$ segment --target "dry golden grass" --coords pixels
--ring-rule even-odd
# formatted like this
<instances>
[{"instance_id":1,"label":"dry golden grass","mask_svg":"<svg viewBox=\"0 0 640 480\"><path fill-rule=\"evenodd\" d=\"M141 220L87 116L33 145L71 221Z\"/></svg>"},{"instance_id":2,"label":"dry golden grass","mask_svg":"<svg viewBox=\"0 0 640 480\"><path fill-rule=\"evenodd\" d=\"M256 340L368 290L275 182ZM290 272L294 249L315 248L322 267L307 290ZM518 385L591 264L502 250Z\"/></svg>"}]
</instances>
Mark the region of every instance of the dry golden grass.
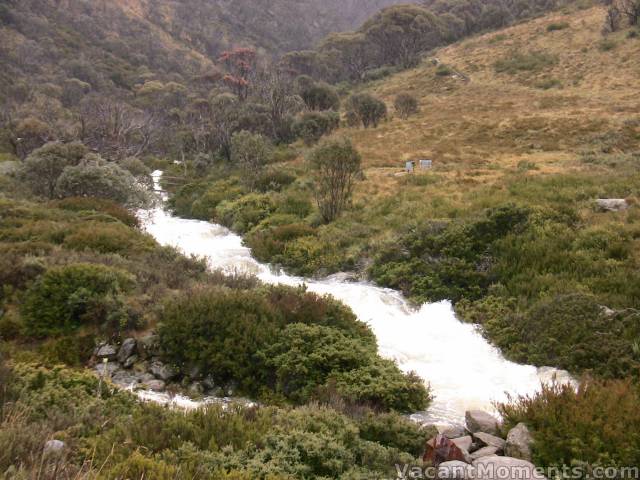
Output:
<instances>
[{"instance_id":1,"label":"dry golden grass","mask_svg":"<svg viewBox=\"0 0 640 480\"><path fill-rule=\"evenodd\" d=\"M535 167L527 174L538 175L558 173L585 168L577 159L581 151L598 146L603 140L613 142L613 148L636 149L624 133L638 130L638 125L624 126L626 122L640 119L640 96L638 90L640 75L640 40L626 37L626 31L609 36L615 47L609 50L602 48L603 8L597 7L586 10L557 13L503 30L472 38L437 51L417 68L371 84L367 90L385 100L390 108L396 95L402 92L412 93L420 99L421 113L405 121L393 116L376 129L345 128L338 133L351 137L362 153L367 179L359 188L358 197L391 196L401 187L405 190L408 183L394 174L402 171L405 161L426 158L434 158L435 168L429 175L436 175L438 192L458 196L462 187L466 191L500 182L502 178L513 173L522 162ZM512 73L496 73L495 62L509 58L515 53L543 52L554 61L536 70ZM434 59L471 77L469 82L449 76L437 76ZM567 22L568 28L548 32L548 25Z\"/></svg>"}]
</instances>

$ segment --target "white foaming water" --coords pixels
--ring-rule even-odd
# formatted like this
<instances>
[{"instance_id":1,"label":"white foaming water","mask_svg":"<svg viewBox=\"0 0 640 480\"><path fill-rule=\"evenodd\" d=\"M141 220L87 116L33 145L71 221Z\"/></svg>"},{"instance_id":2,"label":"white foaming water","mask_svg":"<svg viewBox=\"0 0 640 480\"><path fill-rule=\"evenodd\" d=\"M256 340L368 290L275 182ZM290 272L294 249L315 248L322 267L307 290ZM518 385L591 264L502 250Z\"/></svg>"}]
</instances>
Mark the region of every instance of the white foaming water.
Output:
<instances>
[{"instance_id":1,"label":"white foaming water","mask_svg":"<svg viewBox=\"0 0 640 480\"><path fill-rule=\"evenodd\" d=\"M161 244L176 247L186 254L205 257L212 268L230 272L244 271L254 274L268 284L306 285L310 291L320 294L329 294L347 304L360 319L371 327L377 338L381 355L395 360L404 372L413 371L430 383L434 400L428 412L415 415L415 419L439 423L462 423L466 409L493 410L493 403L506 400L508 395L521 395L535 393L543 383L550 383L557 375L557 381L564 382L572 381L568 373L552 369L521 365L508 361L478 333L475 326L457 320L450 302L427 304L418 309L412 308L399 292L362 282L351 282L339 274L320 280L303 279L276 272L252 258L250 250L243 245L241 238L222 226L202 221L183 219L172 216L160 207L141 213L145 229ZM154 172L154 180L158 191L161 172Z\"/></svg>"}]
</instances>

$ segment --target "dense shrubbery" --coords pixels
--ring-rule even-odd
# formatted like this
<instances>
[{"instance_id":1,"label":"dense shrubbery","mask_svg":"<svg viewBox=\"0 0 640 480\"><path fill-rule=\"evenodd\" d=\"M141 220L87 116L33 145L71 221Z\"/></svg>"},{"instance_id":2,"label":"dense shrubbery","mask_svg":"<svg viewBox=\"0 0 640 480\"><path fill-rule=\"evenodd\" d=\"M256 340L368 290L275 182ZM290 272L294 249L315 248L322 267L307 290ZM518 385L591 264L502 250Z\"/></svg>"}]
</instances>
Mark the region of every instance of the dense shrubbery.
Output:
<instances>
[{"instance_id":1,"label":"dense shrubbery","mask_svg":"<svg viewBox=\"0 0 640 480\"><path fill-rule=\"evenodd\" d=\"M498 240L524 227L528 218L527 210L514 206L505 206L487 212L479 218L463 222L439 222L433 221L416 227L399 242L390 245L379 254L371 271L373 278L381 284L400 289L409 296L419 301L438 301L447 299L457 301L463 298L476 299L483 295L492 281L492 260L495 244Z\"/></svg>"},{"instance_id":2,"label":"dense shrubbery","mask_svg":"<svg viewBox=\"0 0 640 480\"><path fill-rule=\"evenodd\" d=\"M535 441L533 446L534 460L541 467L561 467L568 465L583 469L584 479L593 467L627 467L640 465L640 417L637 406L640 402L640 392L637 385L627 381L585 381L577 391L571 386L545 386L542 392L531 397L519 398L509 404L499 406L505 420L505 429L524 421L533 433Z\"/></svg>"},{"instance_id":3,"label":"dense shrubbery","mask_svg":"<svg viewBox=\"0 0 640 480\"><path fill-rule=\"evenodd\" d=\"M129 227L137 227L139 224L137 217L127 209L110 200L88 197L70 197L65 199L52 202L53 207L65 210L80 212L98 212L106 214L118 220Z\"/></svg>"},{"instance_id":4,"label":"dense shrubbery","mask_svg":"<svg viewBox=\"0 0 640 480\"><path fill-rule=\"evenodd\" d=\"M185 372L195 369L209 373L218 385L236 384L244 392L252 396L283 398L296 403L304 403L333 389L348 402L368 404L377 408L407 411L424 409L427 402L427 393L421 379L402 375L395 364L379 359L375 340L364 324L359 323L350 311L329 299L283 287L255 291L235 291L221 289L198 291L171 301L165 306L159 331L162 346L168 358Z\"/></svg>"},{"instance_id":5,"label":"dense shrubbery","mask_svg":"<svg viewBox=\"0 0 640 480\"><path fill-rule=\"evenodd\" d=\"M506 315L496 315L484 325L487 334L508 355L517 361L533 363L537 365L553 365L575 372L589 372L605 377L624 378L630 375L640 379L640 352L637 347L637 342L640 337L640 314L633 312L606 313L594 297L581 294L555 296L550 299L541 300L526 312Z\"/></svg>"},{"instance_id":6,"label":"dense shrubbery","mask_svg":"<svg viewBox=\"0 0 640 480\"><path fill-rule=\"evenodd\" d=\"M123 271L100 265L76 264L63 267L50 269L26 291L22 309L23 316L28 334L38 337L42 337L71 332L83 325L109 326L115 328L126 326L127 316L123 303L122 293L132 286L133 280Z\"/></svg>"},{"instance_id":7,"label":"dense shrubbery","mask_svg":"<svg viewBox=\"0 0 640 480\"><path fill-rule=\"evenodd\" d=\"M12 466L20 476L38 472L41 476L56 473L75 479L81 467L105 478L186 478L271 479L374 478L391 476L395 463L413 462L420 453L421 447L432 432L422 430L418 425L396 414L379 414L359 411L355 417L323 406L307 406L295 409L223 407L215 406L189 412L176 411L151 404L139 404L127 393L113 392L93 376L61 368L49 369L40 366L19 364L9 370L2 364L0 373L0 417L3 427L0 434L0 470L5 471ZM57 462L40 459L44 442L53 437L65 440L68 454Z\"/></svg>"},{"instance_id":8,"label":"dense shrubbery","mask_svg":"<svg viewBox=\"0 0 640 480\"><path fill-rule=\"evenodd\" d=\"M325 112L309 112L305 113L299 118L298 118L293 126L293 130L296 136L302 139L307 145L311 145L317 142L324 136L329 134L339 126L340 118L339 113L332 111Z\"/></svg>"}]
</instances>

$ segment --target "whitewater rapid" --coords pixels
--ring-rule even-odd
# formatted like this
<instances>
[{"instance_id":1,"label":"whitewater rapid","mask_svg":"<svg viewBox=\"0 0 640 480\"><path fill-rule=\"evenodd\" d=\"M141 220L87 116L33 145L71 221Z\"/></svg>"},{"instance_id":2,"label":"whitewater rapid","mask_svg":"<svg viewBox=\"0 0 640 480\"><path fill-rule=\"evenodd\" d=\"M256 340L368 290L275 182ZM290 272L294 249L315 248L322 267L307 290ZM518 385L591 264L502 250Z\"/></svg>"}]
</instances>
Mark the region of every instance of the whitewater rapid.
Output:
<instances>
[{"instance_id":1,"label":"whitewater rapid","mask_svg":"<svg viewBox=\"0 0 640 480\"><path fill-rule=\"evenodd\" d=\"M321 280L307 279L286 275L256 261L240 237L222 226L203 221L177 218L160 206L141 213L144 229L161 244L175 247L187 255L195 255L206 258L211 268L229 272L249 272L267 284L306 285L308 290L320 294L329 294L347 304L360 319L371 327L377 338L381 355L395 360L404 372L413 371L430 384L434 400L428 411L414 414L416 420L438 423L462 423L466 409L494 410L494 403L507 400L508 396L531 394L539 390L542 383L549 383L555 378L561 382L572 381L566 372L517 364L507 360L483 338L474 325L463 323L458 320L449 302L426 304L419 308L413 308L399 292L378 287L369 283L350 281L347 275L335 275ZM154 181L158 190L161 172L154 172Z\"/></svg>"}]
</instances>

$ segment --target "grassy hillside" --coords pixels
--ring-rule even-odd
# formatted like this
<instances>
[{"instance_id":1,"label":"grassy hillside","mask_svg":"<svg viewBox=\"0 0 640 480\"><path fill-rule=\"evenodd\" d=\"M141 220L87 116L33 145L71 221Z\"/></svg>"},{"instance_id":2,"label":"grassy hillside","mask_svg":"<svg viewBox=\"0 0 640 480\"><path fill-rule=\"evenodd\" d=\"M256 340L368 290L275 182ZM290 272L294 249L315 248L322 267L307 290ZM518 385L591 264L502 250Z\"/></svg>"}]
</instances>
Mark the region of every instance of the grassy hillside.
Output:
<instances>
[{"instance_id":1,"label":"grassy hillside","mask_svg":"<svg viewBox=\"0 0 640 480\"><path fill-rule=\"evenodd\" d=\"M591 371L604 376L622 377L639 372L638 333L633 309L640 308L638 285L640 221L636 208L640 179L637 168L640 139L640 120L635 82L640 69L639 42L631 29L602 37L603 8L572 7L522 24L469 39L434 52L420 66L355 89L384 99L390 114L377 128L341 127L334 135L350 137L362 156L363 179L356 184L352 208L330 224L322 221L314 209L307 150L301 143L297 159L272 166L273 178L287 178L279 187L248 193L242 186L229 171L216 170L208 180L191 185L173 197L177 212L224 223L244 234L256 257L308 275L354 269L383 285L399 289L417 302L452 299L463 318L484 324L487 335L512 358L541 365L559 365L577 372ZM392 111L396 95L409 93L418 98L421 111L405 120ZM434 169L409 175L403 171L406 160L434 159ZM546 345L547 334L569 338L590 353ZM619 212L606 212L596 206L599 198L625 199L629 208ZM620 312L615 329L601 317L597 305L605 305ZM617 339L596 355L603 330ZM551 333L557 325L569 325L569 331ZM542 332L539 340L529 337L527 330ZM550 326L541 319L552 318Z\"/></svg>"}]
</instances>

